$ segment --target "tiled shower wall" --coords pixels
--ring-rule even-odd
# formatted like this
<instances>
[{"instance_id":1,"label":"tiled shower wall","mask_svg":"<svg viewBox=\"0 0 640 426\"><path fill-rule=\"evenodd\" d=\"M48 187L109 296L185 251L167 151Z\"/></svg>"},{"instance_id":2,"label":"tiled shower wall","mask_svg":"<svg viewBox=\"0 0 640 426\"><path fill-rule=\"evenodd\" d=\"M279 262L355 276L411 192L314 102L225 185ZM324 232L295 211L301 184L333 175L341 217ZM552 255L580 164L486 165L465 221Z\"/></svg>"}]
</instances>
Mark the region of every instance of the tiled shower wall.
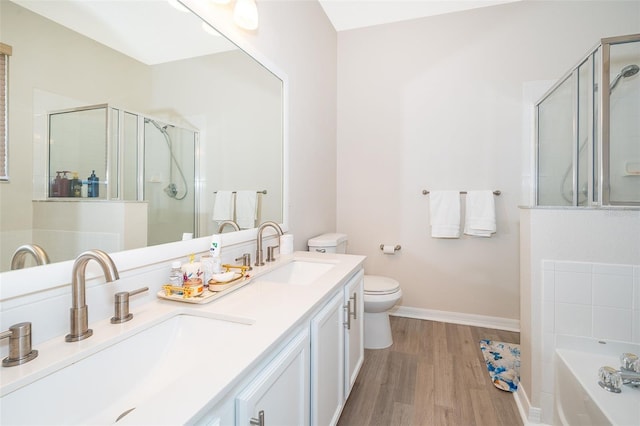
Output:
<instances>
[{"instance_id":1,"label":"tiled shower wall","mask_svg":"<svg viewBox=\"0 0 640 426\"><path fill-rule=\"evenodd\" d=\"M579 262L543 261L542 268L542 313L543 337L542 360L543 364L541 394L542 422L550 424L553 407L554 364L553 360L557 337L561 335L628 342L640 343L640 265L623 265Z\"/></svg>"}]
</instances>

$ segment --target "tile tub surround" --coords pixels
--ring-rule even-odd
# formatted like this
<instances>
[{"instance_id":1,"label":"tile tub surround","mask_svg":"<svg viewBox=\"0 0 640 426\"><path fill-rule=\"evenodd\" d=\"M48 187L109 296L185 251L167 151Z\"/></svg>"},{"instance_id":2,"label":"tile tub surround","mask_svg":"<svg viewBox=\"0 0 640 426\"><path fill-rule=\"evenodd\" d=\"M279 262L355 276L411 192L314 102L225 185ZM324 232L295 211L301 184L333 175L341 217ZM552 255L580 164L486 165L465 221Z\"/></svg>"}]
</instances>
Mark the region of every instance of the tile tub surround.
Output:
<instances>
[{"instance_id":1,"label":"tile tub surround","mask_svg":"<svg viewBox=\"0 0 640 426\"><path fill-rule=\"evenodd\" d=\"M543 415L542 420L546 423L551 423L553 410L554 392L553 386L555 375L554 355L556 348L574 348L581 339L617 342L640 343L640 265L625 265L544 260L542 264L542 355L541 406Z\"/></svg>"},{"instance_id":2,"label":"tile tub surround","mask_svg":"<svg viewBox=\"0 0 640 426\"><path fill-rule=\"evenodd\" d=\"M237 355L225 367L223 375L218 368L203 369L194 380L189 392L184 392L184 401L174 400L175 404L165 404L161 401L141 406L121 421L130 424L156 422L178 424L189 422L203 407L215 404L243 373L252 368L263 355L270 353L286 334L299 325L301 319L322 303L326 295L334 291L361 266L365 258L361 256L328 254L322 255L306 252L297 252L290 256L283 256L278 262L261 268L254 268L254 282L210 304L197 305L161 300L154 296L163 282L155 283L149 292L153 294L153 300L131 309L134 314L133 321L120 325L111 325L108 318L89 322L95 334L82 342L65 343L63 333L48 341L33 346L41 352L36 360L19 367L1 369L0 374L1 389L0 395L4 395L62 367L97 352L116 341L122 340L177 313L198 312L203 315L209 315L248 318L254 321L251 327L251 338L247 338L237 349ZM313 260L321 256L324 261L336 262L335 266L313 285L305 286L288 286L259 280L259 275L294 259ZM68 322L68 307L65 303L64 315ZM35 303L32 309L39 309L39 304ZM91 295L87 300L90 307L92 300ZM181 392L174 395L182 400Z\"/></svg>"}]
</instances>

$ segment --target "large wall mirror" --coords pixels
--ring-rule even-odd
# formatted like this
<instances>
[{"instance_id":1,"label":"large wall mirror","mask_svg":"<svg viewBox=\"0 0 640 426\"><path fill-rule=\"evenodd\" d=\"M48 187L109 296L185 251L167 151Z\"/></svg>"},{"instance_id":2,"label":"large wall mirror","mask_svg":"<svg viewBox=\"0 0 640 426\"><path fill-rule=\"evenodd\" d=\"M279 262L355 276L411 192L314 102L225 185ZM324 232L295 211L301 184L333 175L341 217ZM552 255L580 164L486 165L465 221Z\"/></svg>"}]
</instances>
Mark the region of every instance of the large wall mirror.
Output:
<instances>
[{"instance_id":1,"label":"large wall mirror","mask_svg":"<svg viewBox=\"0 0 640 426\"><path fill-rule=\"evenodd\" d=\"M217 233L219 224L213 217L217 192L256 192L256 222L270 220L284 222L283 82L277 76L186 9L180 10L165 0L126 2L115 0L88 1L84 0L0 0L0 41L13 47L9 71L9 182L0 184L0 271L8 270L14 250L24 244L39 244L54 262L70 260L86 249L98 248L111 252L180 240L185 233L198 237ZM89 143L87 124L76 125L74 111L86 111L98 105L107 109L100 112L110 146L98 156L80 154L77 148L66 154L61 147ZM86 191L57 193L56 172L67 171L69 180L76 174L83 185L94 170L100 180L100 197L89 197ZM26 267L36 264L27 258Z\"/></svg>"}]
</instances>

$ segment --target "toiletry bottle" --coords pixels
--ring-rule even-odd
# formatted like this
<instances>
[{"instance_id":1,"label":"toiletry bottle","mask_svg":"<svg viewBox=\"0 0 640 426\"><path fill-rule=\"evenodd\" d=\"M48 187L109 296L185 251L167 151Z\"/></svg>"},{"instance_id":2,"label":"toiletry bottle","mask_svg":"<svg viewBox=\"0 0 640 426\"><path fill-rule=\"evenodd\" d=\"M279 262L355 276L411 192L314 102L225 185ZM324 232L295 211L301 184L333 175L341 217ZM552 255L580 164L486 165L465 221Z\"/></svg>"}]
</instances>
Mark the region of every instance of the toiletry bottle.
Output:
<instances>
[{"instance_id":1,"label":"toiletry bottle","mask_svg":"<svg viewBox=\"0 0 640 426\"><path fill-rule=\"evenodd\" d=\"M99 179L95 174L95 170L93 170L91 175L89 176L88 181L88 197L92 198L99 197Z\"/></svg>"},{"instance_id":2,"label":"toiletry bottle","mask_svg":"<svg viewBox=\"0 0 640 426\"><path fill-rule=\"evenodd\" d=\"M51 188L51 192L50 196L53 197L59 197L60 195L60 190L61 180L60 171L56 171L56 176L53 180Z\"/></svg>"},{"instance_id":3,"label":"toiletry bottle","mask_svg":"<svg viewBox=\"0 0 640 426\"><path fill-rule=\"evenodd\" d=\"M63 175L60 181L60 196L63 197L68 197L72 194L70 194L70 189L71 183L67 175L68 171L62 171Z\"/></svg>"},{"instance_id":4,"label":"toiletry bottle","mask_svg":"<svg viewBox=\"0 0 640 426\"><path fill-rule=\"evenodd\" d=\"M212 237L209 253L212 259L211 261L212 265L212 273L215 274L221 273L221 260L220 256L221 248L221 236L218 234L213 234Z\"/></svg>"},{"instance_id":5,"label":"toiletry bottle","mask_svg":"<svg viewBox=\"0 0 640 426\"><path fill-rule=\"evenodd\" d=\"M183 287L183 278L182 265L180 261L174 261L171 266L171 269L169 275L169 282L171 286L178 287Z\"/></svg>"},{"instance_id":6,"label":"toiletry bottle","mask_svg":"<svg viewBox=\"0 0 640 426\"><path fill-rule=\"evenodd\" d=\"M82 183L80 179L79 180L78 172L73 172L73 178L71 182L71 195L74 197L81 197L82 195Z\"/></svg>"}]
</instances>

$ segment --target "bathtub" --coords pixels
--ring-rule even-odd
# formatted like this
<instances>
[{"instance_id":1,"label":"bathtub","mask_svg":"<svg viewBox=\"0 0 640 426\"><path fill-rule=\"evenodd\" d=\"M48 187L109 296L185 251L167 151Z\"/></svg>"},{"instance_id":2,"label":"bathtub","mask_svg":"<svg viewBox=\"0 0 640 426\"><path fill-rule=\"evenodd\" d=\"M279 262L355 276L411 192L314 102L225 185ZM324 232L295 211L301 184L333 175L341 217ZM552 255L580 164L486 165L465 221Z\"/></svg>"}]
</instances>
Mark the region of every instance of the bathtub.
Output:
<instances>
[{"instance_id":1,"label":"bathtub","mask_svg":"<svg viewBox=\"0 0 640 426\"><path fill-rule=\"evenodd\" d=\"M555 359L555 378L554 425L578 425L582 426L595 425L622 425L636 426L640 425L640 389L624 385L621 393L615 394L602 389L598 384L598 371L600 367L609 365L619 370L620 364L619 355L624 352L630 352L640 355L640 345L628 343L612 342L600 342L590 339L556 348Z\"/></svg>"}]
</instances>

